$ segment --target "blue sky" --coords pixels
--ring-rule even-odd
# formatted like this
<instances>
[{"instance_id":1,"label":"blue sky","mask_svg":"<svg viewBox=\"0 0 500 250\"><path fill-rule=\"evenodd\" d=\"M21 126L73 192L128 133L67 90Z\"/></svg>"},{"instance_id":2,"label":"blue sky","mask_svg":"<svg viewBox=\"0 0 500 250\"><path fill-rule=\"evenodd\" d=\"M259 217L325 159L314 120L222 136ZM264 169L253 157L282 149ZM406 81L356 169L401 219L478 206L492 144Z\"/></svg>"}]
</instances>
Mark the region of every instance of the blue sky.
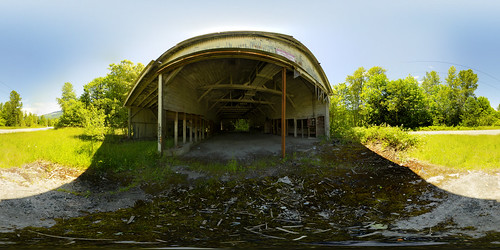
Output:
<instances>
[{"instance_id":1,"label":"blue sky","mask_svg":"<svg viewBox=\"0 0 500 250\"><path fill-rule=\"evenodd\" d=\"M320 62L332 85L342 82L359 67L381 66L387 70L390 79L404 78L410 74L421 79L427 71L436 70L444 82L449 66L455 65L458 70L472 68L479 76L479 86L475 95L487 97L495 109L500 102L500 1L487 0L465 1L383 1L327 1L323 0L295 1L258 1L152 1L103 0L93 1L51 0L1 0L0 5L0 102L8 102L10 90L15 90L21 95L25 110L41 115L59 110L56 100L61 94L61 88L65 82L72 82L78 95L82 93L83 85L108 72L108 65L125 59L146 64L179 42L194 36L214 32L232 30L258 30L282 33L294 36L311 50Z\"/></svg>"}]
</instances>

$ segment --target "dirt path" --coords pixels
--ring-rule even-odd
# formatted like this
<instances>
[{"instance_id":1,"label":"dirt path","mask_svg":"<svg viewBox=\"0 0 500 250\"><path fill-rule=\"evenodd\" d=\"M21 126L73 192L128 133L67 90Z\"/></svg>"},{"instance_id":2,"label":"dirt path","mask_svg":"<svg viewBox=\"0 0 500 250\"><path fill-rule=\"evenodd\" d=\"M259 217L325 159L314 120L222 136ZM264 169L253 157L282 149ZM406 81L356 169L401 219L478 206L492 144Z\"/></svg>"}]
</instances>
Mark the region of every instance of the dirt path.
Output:
<instances>
[{"instance_id":1,"label":"dirt path","mask_svg":"<svg viewBox=\"0 0 500 250\"><path fill-rule=\"evenodd\" d=\"M0 134L10 133L27 132L41 131L44 130L54 129L54 127L45 127L43 128L32 128L14 129L0 129Z\"/></svg>"},{"instance_id":2,"label":"dirt path","mask_svg":"<svg viewBox=\"0 0 500 250\"><path fill-rule=\"evenodd\" d=\"M452 134L471 135L496 135L500 134L500 129L496 129L498 130L467 130L447 131L421 131L411 132L409 133L416 134L432 135L437 134Z\"/></svg>"},{"instance_id":3,"label":"dirt path","mask_svg":"<svg viewBox=\"0 0 500 250\"><path fill-rule=\"evenodd\" d=\"M138 188L133 188L125 192L116 192L120 186L106 182L106 179L98 180L91 180L81 177L82 172L73 170L46 162L36 162L19 168L0 169L0 233L11 232L28 226L41 227L49 227L55 224L55 218L68 218L80 216L90 212L110 211L133 206L137 200L147 200L151 197Z\"/></svg>"},{"instance_id":4,"label":"dirt path","mask_svg":"<svg viewBox=\"0 0 500 250\"><path fill-rule=\"evenodd\" d=\"M0 169L0 234L29 226L52 227L56 218L62 218L54 228L65 229L51 234L64 235L67 229L69 236L144 241L158 238L168 246L174 245L234 247L225 244L262 244L314 242L368 242L407 241L419 243L445 241L452 242L473 240L490 235L500 236L500 173L466 172L431 172L423 165L402 166L388 160L360 145L317 144L306 146L316 150L305 150L283 163L260 170L256 169L244 174L241 179L223 180L219 177L196 172L188 166L172 167L180 176L208 181L161 187L154 197L137 188L119 192L120 186L102 177L96 180L82 177L78 171L70 171L63 167L43 162L26 165L22 168ZM91 214L100 211L113 211L128 207L134 207L103 215ZM77 228L68 218L80 216ZM497 239L485 239L488 244L498 244ZM153 201L134 206L138 200ZM282 230L295 231L294 235ZM12 242L17 236L9 235ZM271 167L276 171L264 171ZM200 148L208 145L199 143ZM134 233L125 235L129 230Z\"/></svg>"}]
</instances>

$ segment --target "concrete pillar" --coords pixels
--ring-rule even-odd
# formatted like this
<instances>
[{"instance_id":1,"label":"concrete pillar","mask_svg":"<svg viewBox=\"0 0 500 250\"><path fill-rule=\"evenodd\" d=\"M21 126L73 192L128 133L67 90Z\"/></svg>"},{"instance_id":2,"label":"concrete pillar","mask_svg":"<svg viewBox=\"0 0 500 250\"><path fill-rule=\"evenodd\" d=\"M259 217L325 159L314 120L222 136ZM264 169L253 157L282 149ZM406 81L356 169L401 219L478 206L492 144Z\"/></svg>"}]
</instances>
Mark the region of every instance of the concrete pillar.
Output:
<instances>
[{"instance_id":1,"label":"concrete pillar","mask_svg":"<svg viewBox=\"0 0 500 250\"><path fill-rule=\"evenodd\" d=\"M285 158L286 152L286 145L285 141L286 133L287 122L286 121L286 69L287 68L283 67L282 72L282 97L281 124L281 140L282 158Z\"/></svg>"},{"instance_id":2,"label":"concrete pillar","mask_svg":"<svg viewBox=\"0 0 500 250\"><path fill-rule=\"evenodd\" d=\"M163 151L163 131L162 133L163 125L163 103L162 99L163 94L162 87L162 74L159 74L158 79L158 117L157 115L158 121L157 139L158 141L158 151L161 155Z\"/></svg>"},{"instance_id":3,"label":"concrete pillar","mask_svg":"<svg viewBox=\"0 0 500 250\"><path fill-rule=\"evenodd\" d=\"M298 119L294 118L294 136L296 139L297 135L297 120Z\"/></svg>"},{"instance_id":4,"label":"concrete pillar","mask_svg":"<svg viewBox=\"0 0 500 250\"><path fill-rule=\"evenodd\" d=\"M195 116L194 119L194 141L197 142L198 142L198 116Z\"/></svg>"},{"instance_id":5,"label":"concrete pillar","mask_svg":"<svg viewBox=\"0 0 500 250\"><path fill-rule=\"evenodd\" d=\"M175 112L174 127L174 146L177 147L178 145L178 112Z\"/></svg>"},{"instance_id":6,"label":"concrete pillar","mask_svg":"<svg viewBox=\"0 0 500 250\"><path fill-rule=\"evenodd\" d=\"M324 118L324 120L325 134L327 138L330 138L330 124L329 109L330 105L329 98L328 98L325 106L326 110Z\"/></svg>"},{"instance_id":7,"label":"concrete pillar","mask_svg":"<svg viewBox=\"0 0 500 250\"><path fill-rule=\"evenodd\" d=\"M201 125L202 129L202 140L206 139L205 138L205 125L206 127L205 121L206 120L202 119L202 127Z\"/></svg>"},{"instance_id":8,"label":"concrete pillar","mask_svg":"<svg viewBox=\"0 0 500 250\"><path fill-rule=\"evenodd\" d=\"M189 140L191 144L193 141L193 121L192 116L189 121L190 126L189 129Z\"/></svg>"},{"instance_id":9,"label":"concrete pillar","mask_svg":"<svg viewBox=\"0 0 500 250\"><path fill-rule=\"evenodd\" d=\"M186 121L187 123L186 118L186 113L184 113L183 116L183 144L186 144L186 133L187 128Z\"/></svg>"},{"instance_id":10,"label":"concrete pillar","mask_svg":"<svg viewBox=\"0 0 500 250\"><path fill-rule=\"evenodd\" d=\"M303 119L301 119L301 135L303 139L304 137L304 130L303 123Z\"/></svg>"}]
</instances>

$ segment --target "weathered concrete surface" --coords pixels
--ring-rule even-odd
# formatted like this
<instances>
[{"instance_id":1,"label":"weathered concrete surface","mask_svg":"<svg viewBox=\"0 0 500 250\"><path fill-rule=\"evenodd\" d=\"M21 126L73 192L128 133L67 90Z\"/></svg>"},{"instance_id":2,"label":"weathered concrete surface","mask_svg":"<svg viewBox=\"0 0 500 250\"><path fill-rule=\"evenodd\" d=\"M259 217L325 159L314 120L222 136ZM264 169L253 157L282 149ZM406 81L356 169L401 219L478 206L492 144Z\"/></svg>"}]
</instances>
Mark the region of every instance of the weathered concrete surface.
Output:
<instances>
[{"instance_id":1,"label":"weathered concrete surface","mask_svg":"<svg viewBox=\"0 0 500 250\"><path fill-rule=\"evenodd\" d=\"M250 157L266 156L277 156L281 155L281 137L276 135L244 133L225 133L208 139L193 147L190 152L186 153L184 157L203 158L217 158L223 160L245 160ZM312 144L319 142L319 139L296 138L289 136L286 139L287 154L296 151L302 151L313 150L317 149Z\"/></svg>"}]
</instances>

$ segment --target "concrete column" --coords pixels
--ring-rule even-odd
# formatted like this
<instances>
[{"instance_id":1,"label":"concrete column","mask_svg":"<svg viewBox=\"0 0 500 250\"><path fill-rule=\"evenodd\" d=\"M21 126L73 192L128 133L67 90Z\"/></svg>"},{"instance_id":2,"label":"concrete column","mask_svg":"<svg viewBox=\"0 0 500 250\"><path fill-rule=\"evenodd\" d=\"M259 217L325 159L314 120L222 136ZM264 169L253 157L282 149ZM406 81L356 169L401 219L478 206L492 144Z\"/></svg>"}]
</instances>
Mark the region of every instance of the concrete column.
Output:
<instances>
[{"instance_id":1,"label":"concrete column","mask_svg":"<svg viewBox=\"0 0 500 250\"><path fill-rule=\"evenodd\" d=\"M186 122L187 122L186 119L186 113L184 113L183 116L183 144L186 144L186 131L187 133L186 129L187 131Z\"/></svg>"},{"instance_id":2,"label":"concrete column","mask_svg":"<svg viewBox=\"0 0 500 250\"><path fill-rule=\"evenodd\" d=\"M287 68L283 67L282 72L282 100L281 121L281 140L282 158L285 158L286 150L286 145L285 141L286 133L286 86L286 69Z\"/></svg>"},{"instance_id":3,"label":"concrete column","mask_svg":"<svg viewBox=\"0 0 500 250\"><path fill-rule=\"evenodd\" d=\"M304 137L304 132L303 123L303 119L301 119L301 135L303 139Z\"/></svg>"},{"instance_id":4,"label":"concrete column","mask_svg":"<svg viewBox=\"0 0 500 250\"><path fill-rule=\"evenodd\" d=\"M294 118L294 136L296 139L297 135L297 120L298 119Z\"/></svg>"},{"instance_id":5,"label":"concrete column","mask_svg":"<svg viewBox=\"0 0 500 250\"><path fill-rule=\"evenodd\" d=\"M157 115L158 123L158 129L157 133L158 133L157 137L158 143L158 151L161 155L162 154L163 150L163 131L162 133L163 125L163 101L162 95L163 97L162 84L162 74L159 74L158 79L158 117Z\"/></svg>"},{"instance_id":6,"label":"concrete column","mask_svg":"<svg viewBox=\"0 0 500 250\"><path fill-rule=\"evenodd\" d=\"M178 145L178 112L175 112L174 127L174 146L177 147Z\"/></svg>"},{"instance_id":7,"label":"concrete column","mask_svg":"<svg viewBox=\"0 0 500 250\"><path fill-rule=\"evenodd\" d=\"M198 116L195 116L194 119L194 141L197 142L198 142Z\"/></svg>"},{"instance_id":8,"label":"concrete column","mask_svg":"<svg viewBox=\"0 0 500 250\"><path fill-rule=\"evenodd\" d=\"M190 126L189 129L189 140L191 144L193 141L193 120L191 116L191 119L189 121Z\"/></svg>"},{"instance_id":9,"label":"concrete column","mask_svg":"<svg viewBox=\"0 0 500 250\"><path fill-rule=\"evenodd\" d=\"M330 125L329 108L330 105L329 98L327 98L327 101L325 106L326 110L324 118L324 120L325 134L327 138L330 138Z\"/></svg>"},{"instance_id":10,"label":"concrete column","mask_svg":"<svg viewBox=\"0 0 500 250\"><path fill-rule=\"evenodd\" d=\"M205 138L205 124L206 126L205 121L206 120L202 119L202 127L201 125L202 131L202 140L206 139Z\"/></svg>"}]
</instances>

